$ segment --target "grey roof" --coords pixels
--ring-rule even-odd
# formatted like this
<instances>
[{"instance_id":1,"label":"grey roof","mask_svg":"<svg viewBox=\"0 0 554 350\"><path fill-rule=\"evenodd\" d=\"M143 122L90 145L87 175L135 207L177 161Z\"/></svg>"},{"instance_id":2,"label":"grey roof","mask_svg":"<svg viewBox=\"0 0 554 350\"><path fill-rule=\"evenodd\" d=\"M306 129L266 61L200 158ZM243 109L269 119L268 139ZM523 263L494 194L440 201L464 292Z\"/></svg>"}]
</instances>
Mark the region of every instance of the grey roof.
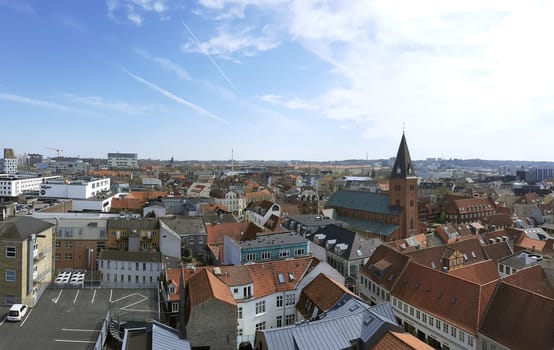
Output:
<instances>
[{"instance_id":1,"label":"grey roof","mask_svg":"<svg viewBox=\"0 0 554 350\"><path fill-rule=\"evenodd\" d=\"M135 229L140 230L155 230L159 228L159 222L157 218L108 218L108 227L110 230L117 229L124 229L131 230Z\"/></svg>"},{"instance_id":2,"label":"grey roof","mask_svg":"<svg viewBox=\"0 0 554 350\"><path fill-rule=\"evenodd\" d=\"M152 326L152 350L161 350L174 349L189 350L191 349L190 344L188 341L179 337L179 333L177 330L158 322L154 320Z\"/></svg>"},{"instance_id":3,"label":"grey roof","mask_svg":"<svg viewBox=\"0 0 554 350\"><path fill-rule=\"evenodd\" d=\"M0 221L0 239L15 240L20 241L29 238L33 234L38 234L54 226L55 225L45 221L28 216L20 216L16 217L11 217L4 221Z\"/></svg>"},{"instance_id":4,"label":"grey roof","mask_svg":"<svg viewBox=\"0 0 554 350\"><path fill-rule=\"evenodd\" d=\"M391 224L384 223L375 221L361 219L357 218L353 218L342 216L338 216L337 219L354 228L363 231L367 233L372 233L377 234L381 236L389 236L396 231L399 227L399 225Z\"/></svg>"},{"instance_id":5,"label":"grey roof","mask_svg":"<svg viewBox=\"0 0 554 350\"><path fill-rule=\"evenodd\" d=\"M134 252L119 250L102 250L99 255L98 260L116 260L120 261L143 262L161 262L161 254L158 252Z\"/></svg>"},{"instance_id":6,"label":"grey roof","mask_svg":"<svg viewBox=\"0 0 554 350\"><path fill-rule=\"evenodd\" d=\"M361 259L369 257L378 246L383 243L378 239L365 239L359 234L346 228L331 224L320 229L313 234L306 235L306 237L312 241L314 241L315 235L325 235L325 238L320 241L318 245L328 250L333 251L335 246L339 244L346 244L347 248L339 255L343 258L349 260ZM326 248L326 245L329 240L335 241L333 247L329 249Z\"/></svg>"},{"instance_id":7,"label":"grey roof","mask_svg":"<svg viewBox=\"0 0 554 350\"><path fill-rule=\"evenodd\" d=\"M526 251L521 251L517 253L499 260L498 261L499 264L505 265L519 270L520 269L537 264L538 260L536 259L541 259L542 261L542 256L537 254Z\"/></svg>"},{"instance_id":8,"label":"grey roof","mask_svg":"<svg viewBox=\"0 0 554 350\"><path fill-rule=\"evenodd\" d=\"M241 248L259 248L271 246L275 247L275 246L295 244L303 243L307 243L307 239L299 235L292 233L288 232L286 233L273 234L261 235L257 235L257 238L253 240L241 241L238 242Z\"/></svg>"},{"instance_id":9,"label":"grey roof","mask_svg":"<svg viewBox=\"0 0 554 350\"><path fill-rule=\"evenodd\" d=\"M350 295L344 295L331 310L321 315L319 320L310 322L301 322L294 326L258 331L264 335L268 349L290 350L333 349L348 349L359 340L366 344L375 342L383 335L383 328L401 330L395 320L390 303L372 307Z\"/></svg>"},{"instance_id":10,"label":"grey roof","mask_svg":"<svg viewBox=\"0 0 554 350\"><path fill-rule=\"evenodd\" d=\"M340 225L343 222L321 215L294 215L286 217L290 220L302 225L306 227L317 227L332 224L336 224Z\"/></svg>"},{"instance_id":11,"label":"grey roof","mask_svg":"<svg viewBox=\"0 0 554 350\"><path fill-rule=\"evenodd\" d=\"M366 212L382 214L398 216L401 214L402 210L399 206L390 206L388 194L377 193L358 191L339 190L329 199L325 206L327 208L341 208L352 209Z\"/></svg>"},{"instance_id":12,"label":"grey roof","mask_svg":"<svg viewBox=\"0 0 554 350\"><path fill-rule=\"evenodd\" d=\"M108 153L108 158L131 158L136 159L137 157L137 153Z\"/></svg>"},{"instance_id":13,"label":"grey roof","mask_svg":"<svg viewBox=\"0 0 554 350\"><path fill-rule=\"evenodd\" d=\"M159 220L170 229L179 235L197 234L206 234L206 228L205 230L204 220L201 218L176 218L172 219L165 218Z\"/></svg>"}]
</instances>

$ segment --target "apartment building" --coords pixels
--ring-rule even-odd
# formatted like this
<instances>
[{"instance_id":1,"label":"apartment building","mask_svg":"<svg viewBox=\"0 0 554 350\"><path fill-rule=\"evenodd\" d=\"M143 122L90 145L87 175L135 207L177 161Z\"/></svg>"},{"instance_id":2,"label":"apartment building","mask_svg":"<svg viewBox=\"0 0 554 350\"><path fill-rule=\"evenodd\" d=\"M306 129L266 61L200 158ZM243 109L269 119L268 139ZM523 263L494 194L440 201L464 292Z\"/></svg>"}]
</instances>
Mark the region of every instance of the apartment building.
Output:
<instances>
[{"instance_id":1,"label":"apartment building","mask_svg":"<svg viewBox=\"0 0 554 350\"><path fill-rule=\"evenodd\" d=\"M161 255L156 252L137 252L110 250L102 250L98 256L98 271L100 271L101 286L109 288L156 288L158 284L158 279L162 270Z\"/></svg>"},{"instance_id":2,"label":"apartment building","mask_svg":"<svg viewBox=\"0 0 554 350\"><path fill-rule=\"evenodd\" d=\"M38 192L42 184L47 181L57 179L59 178L59 176L37 177L28 176L12 174L0 174L0 197L8 197L15 198L23 194L30 192Z\"/></svg>"},{"instance_id":3,"label":"apartment building","mask_svg":"<svg viewBox=\"0 0 554 350\"><path fill-rule=\"evenodd\" d=\"M138 158L136 153L108 153L107 158L108 156L108 166L112 168L138 168Z\"/></svg>"},{"instance_id":4,"label":"apartment building","mask_svg":"<svg viewBox=\"0 0 554 350\"><path fill-rule=\"evenodd\" d=\"M119 218L112 218L108 219L107 229L108 231L106 243L106 249L113 249L126 250L134 252L140 251L149 252L159 251L159 234L160 230L159 226L159 222L157 218L145 218L121 217Z\"/></svg>"},{"instance_id":5,"label":"apartment building","mask_svg":"<svg viewBox=\"0 0 554 350\"><path fill-rule=\"evenodd\" d=\"M0 266L3 271L4 278L0 278L0 302L8 305L16 303L22 303L33 306L37 303L44 290L52 280L54 265L52 250L54 241L54 225L44 221L27 216L8 218L4 221L0 221Z\"/></svg>"}]
</instances>

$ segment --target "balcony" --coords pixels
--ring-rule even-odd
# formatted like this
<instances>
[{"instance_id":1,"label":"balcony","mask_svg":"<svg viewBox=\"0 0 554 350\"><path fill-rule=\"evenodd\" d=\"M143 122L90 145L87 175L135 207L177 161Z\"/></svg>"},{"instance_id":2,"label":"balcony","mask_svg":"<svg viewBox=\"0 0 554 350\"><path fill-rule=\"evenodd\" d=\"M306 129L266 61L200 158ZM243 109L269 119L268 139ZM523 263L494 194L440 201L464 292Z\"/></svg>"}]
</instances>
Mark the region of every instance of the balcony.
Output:
<instances>
[{"instance_id":1,"label":"balcony","mask_svg":"<svg viewBox=\"0 0 554 350\"><path fill-rule=\"evenodd\" d=\"M36 248L33 252L33 260L35 261L39 261L45 258L52 249L52 247L48 247L39 252Z\"/></svg>"},{"instance_id":2,"label":"balcony","mask_svg":"<svg viewBox=\"0 0 554 350\"><path fill-rule=\"evenodd\" d=\"M52 271L49 269L46 270L40 273L36 272L33 273L33 282L35 283L39 283L43 281L48 275Z\"/></svg>"}]
</instances>

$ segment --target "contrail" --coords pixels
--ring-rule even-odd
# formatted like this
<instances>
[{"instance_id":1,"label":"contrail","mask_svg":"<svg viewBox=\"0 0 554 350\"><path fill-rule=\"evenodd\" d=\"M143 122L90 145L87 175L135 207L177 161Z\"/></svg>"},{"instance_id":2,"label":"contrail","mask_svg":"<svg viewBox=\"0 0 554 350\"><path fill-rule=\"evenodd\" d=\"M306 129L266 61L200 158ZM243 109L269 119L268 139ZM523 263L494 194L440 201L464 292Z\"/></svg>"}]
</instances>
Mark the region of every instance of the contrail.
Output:
<instances>
[{"instance_id":1,"label":"contrail","mask_svg":"<svg viewBox=\"0 0 554 350\"><path fill-rule=\"evenodd\" d=\"M226 80L234 91L238 94L238 91L233 83L226 75L222 69L216 62L212 57L207 50L202 50L201 46L200 45L201 43L194 33L192 31L188 25L184 22L183 23L183 24L191 36L192 36L201 52L205 54L210 60L217 69L224 80Z\"/></svg>"},{"instance_id":2,"label":"contrail","mask_svg":"<svg viewBox=\"0 0 554 350\"><path fill-rule=\"evenodd\" d=\"M178 96L175 95L169 91L164 89L157 85L139 76L120 66L120 67L124 72L137 81L160 93L166 97L178 103L188 107L194 110L199 113L209 117L222 123L229 124L228 121L214 114L209 112L203 108Z\"/></svg>"}]
</instances>

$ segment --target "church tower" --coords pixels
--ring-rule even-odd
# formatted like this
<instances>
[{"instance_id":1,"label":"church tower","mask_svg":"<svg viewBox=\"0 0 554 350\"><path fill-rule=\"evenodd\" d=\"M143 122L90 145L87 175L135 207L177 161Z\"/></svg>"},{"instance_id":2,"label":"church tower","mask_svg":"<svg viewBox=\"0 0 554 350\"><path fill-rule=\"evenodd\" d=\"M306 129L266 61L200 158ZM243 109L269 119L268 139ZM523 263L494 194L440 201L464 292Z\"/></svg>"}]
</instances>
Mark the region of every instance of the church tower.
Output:
<instances>
[{"instance_id":1,"label":"church tower","mask_svg":"<svg viewBox=\"0 0 554 350\"><path fill-rule=\"evenodd\" d=\"M417 185L417 177L414 171L412 162L404 133L403 133L399 148L397 153L396 158L389 180L389 205L401 208L401 212L399 226L401 238L405 238L418 233Z\"/></svg>"}]
</instances>

